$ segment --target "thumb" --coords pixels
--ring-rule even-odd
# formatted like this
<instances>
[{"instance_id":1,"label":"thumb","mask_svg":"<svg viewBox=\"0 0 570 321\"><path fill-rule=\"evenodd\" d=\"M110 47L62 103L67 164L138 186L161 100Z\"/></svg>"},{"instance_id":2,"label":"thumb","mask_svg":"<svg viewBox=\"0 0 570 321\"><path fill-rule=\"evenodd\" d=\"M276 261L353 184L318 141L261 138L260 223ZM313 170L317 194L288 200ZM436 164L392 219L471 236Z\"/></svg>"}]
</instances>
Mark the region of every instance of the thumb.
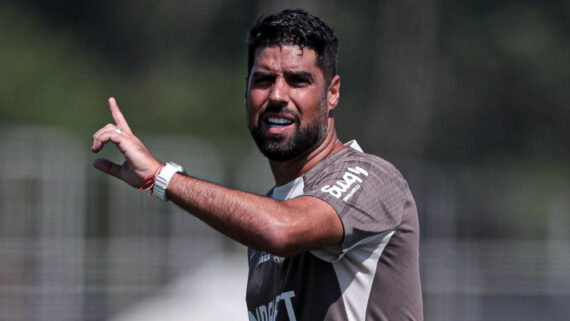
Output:
<instances>
[{"instance_id":1,"label":"thumb","mask_svg":"<svg viewBox=\"0 0 570 321\"><path fill-rule=\"evenodd\" d=\"M99 170L103 172L118 178L121 178L119 177L121 170L121 165L115 163L107 159L102 158L98 158L93 161L93 166Z\"/></svg>"}]
</instances>

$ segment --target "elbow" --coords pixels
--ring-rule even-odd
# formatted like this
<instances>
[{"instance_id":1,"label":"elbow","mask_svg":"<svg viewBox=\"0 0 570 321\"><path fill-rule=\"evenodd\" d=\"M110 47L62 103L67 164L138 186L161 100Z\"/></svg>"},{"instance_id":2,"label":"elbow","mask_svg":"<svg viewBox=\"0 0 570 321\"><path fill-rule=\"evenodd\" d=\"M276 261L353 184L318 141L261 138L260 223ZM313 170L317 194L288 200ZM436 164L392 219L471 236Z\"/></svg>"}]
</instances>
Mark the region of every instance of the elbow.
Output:
<instances>
[{"instance_id":1,"label":"elbow","mask_svg":"<svg viewBox=\"0 0 570 321\"><path fill-rule=\"evenodd\" d=\"M303 250L299 248L298 243L298 238L286 228L280 228L276 227L271 229L266 235L266 239L262 247L265 252L282 257L288 257L299 253Z\"/></svg>"}]
</instances>

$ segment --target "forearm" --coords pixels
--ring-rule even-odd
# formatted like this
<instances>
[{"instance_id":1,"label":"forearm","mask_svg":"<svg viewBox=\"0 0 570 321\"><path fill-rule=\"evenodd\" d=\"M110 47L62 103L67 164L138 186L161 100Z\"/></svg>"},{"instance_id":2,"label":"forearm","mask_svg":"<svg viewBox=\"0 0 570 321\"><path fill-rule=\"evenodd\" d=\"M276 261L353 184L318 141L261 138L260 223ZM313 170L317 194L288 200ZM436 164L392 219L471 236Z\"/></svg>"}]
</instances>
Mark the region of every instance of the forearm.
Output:
<instances>
[{"instance_id":1,"label":"forearm","mask_svg":"<svg viewBox=\"0 0 570 321\"><path fill-rule=\"evenodd\" d=\"M284 256L340 242L342 238L342 226L336 214L323 216L322 210L330 210L327 204L315 203L316 199L297 199L284 202L280 202L267 197L231 189L190 177L178 174L173 177L168 187L168 198L176 204L225 235L249 247Z\"/></svg>"},{"instance_id":2,"label":"forearm","mask_svg":"<svg viewBox=\"0 0 570 321\"><path fill-rule=\"evenodd\" d=\"M270 198L227 188L191 177L187 177L179 174L174 176L168 187L168 198L183 209L194 215L215 229L229 237L247 246L268 251L272 250L279 245L273 244L278 237L275 233L281 230L278 225L286 225L285 221L280 220L282 211L280 203Z\"/></svg>"}]
</instances>

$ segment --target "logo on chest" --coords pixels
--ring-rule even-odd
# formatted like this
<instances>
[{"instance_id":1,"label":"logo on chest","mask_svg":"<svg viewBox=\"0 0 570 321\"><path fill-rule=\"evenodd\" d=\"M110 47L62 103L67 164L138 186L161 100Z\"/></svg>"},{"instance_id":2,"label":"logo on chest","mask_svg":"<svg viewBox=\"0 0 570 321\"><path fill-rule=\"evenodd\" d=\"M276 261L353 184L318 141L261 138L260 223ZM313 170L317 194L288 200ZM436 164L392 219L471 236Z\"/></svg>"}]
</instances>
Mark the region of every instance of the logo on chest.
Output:
<instances>
[{"instance_id":1,"label":"logo on chest","mask_svg":"<svg viewBox=\"0 0 570 321\"><path fill-rule=\"evenodd\" d=\"M295 296L295 291L288 291L276 296L274 300L272 300L265 305L261 305L257 307L252 311L248 311L248 315L249 321L275 321L280 310L278 309L284 305L279 303L283 302L284 303L288 320L293 321L297 320L292 300Z\"/></svg>"}]
</instances>

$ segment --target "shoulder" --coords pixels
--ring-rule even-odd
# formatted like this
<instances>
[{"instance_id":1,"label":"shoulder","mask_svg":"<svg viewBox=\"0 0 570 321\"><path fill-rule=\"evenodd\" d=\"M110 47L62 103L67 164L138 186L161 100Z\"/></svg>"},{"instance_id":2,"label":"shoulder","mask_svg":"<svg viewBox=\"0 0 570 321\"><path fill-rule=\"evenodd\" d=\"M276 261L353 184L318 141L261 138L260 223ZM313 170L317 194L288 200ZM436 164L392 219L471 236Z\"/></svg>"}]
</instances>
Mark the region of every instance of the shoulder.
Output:
<instances>
[{"instance_id":1,"label":"shoulder","mask_svg":"<svg viewBox=\"0 0 570 321\"><path fill-rule=\"evenodd\" d=\"M413 201L407 182L399 171L389 162L378 156L366 153L350 148L346 148L329 157L307 172L305 176L305 195L316 197L330 204L335 210L343 223L344 231L344 239L340 248L345 251L363 242L367 244L373 239L379 240L381 233L388 233L396 229L402 221L405 210ZM334 254L339 254L337 249Z\"/></svg>"},{"instance_id":2,"label":"shoulder","mask_svg":"<svg viewBox=\"0 0 570 321\"><path fill-rule=\"evenodd\" d=\"M348 147L325 159L315 166L305 174L305 183L309 185L317 184L329 177L334 177L338 179L345 179L345 183L357 179L368 180L376 184L391 185L399 189L404 190L408 189L408 184L398 169L392 164L379 156L367 153Z\"/></svg>"}]
</instances>

